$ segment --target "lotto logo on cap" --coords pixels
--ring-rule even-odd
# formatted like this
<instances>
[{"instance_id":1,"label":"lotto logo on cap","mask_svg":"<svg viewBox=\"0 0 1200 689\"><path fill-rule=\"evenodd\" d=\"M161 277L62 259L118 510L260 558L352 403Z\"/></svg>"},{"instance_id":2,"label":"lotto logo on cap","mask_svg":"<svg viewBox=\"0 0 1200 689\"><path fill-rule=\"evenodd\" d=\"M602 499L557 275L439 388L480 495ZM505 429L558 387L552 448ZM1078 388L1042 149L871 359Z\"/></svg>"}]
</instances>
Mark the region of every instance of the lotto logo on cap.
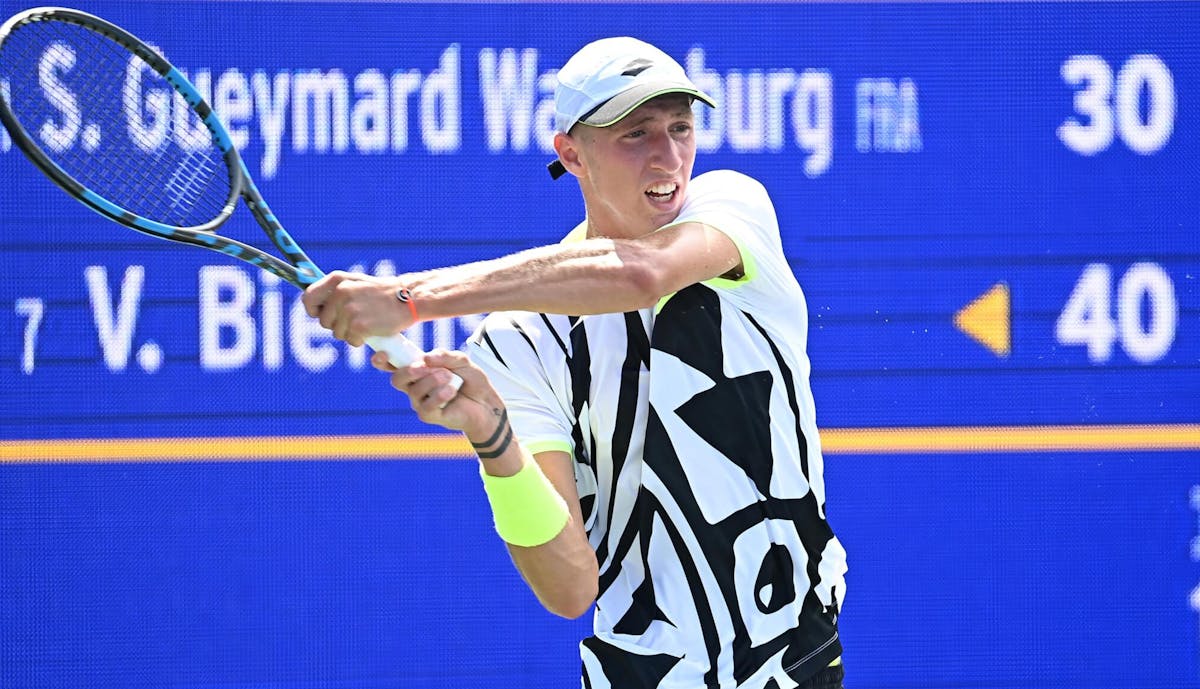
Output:
<instances>
[{"instance_id":1,"label":"lotto logo on cap","mask_svg":"<svg viewBox=\"0 0 1200 689\"><path fill-rule=\"evenodd\" d=\"M555 94L556 125L559 131L568 132L577 122L597 127L605 127L614 124L640 105L655 97L669 93L685 93L715 108L714 100L695 86L678 63L664 52L645 42L629 37L617 37L598 40L583 47L560 69Z\"/></svg>"}]
</instances>

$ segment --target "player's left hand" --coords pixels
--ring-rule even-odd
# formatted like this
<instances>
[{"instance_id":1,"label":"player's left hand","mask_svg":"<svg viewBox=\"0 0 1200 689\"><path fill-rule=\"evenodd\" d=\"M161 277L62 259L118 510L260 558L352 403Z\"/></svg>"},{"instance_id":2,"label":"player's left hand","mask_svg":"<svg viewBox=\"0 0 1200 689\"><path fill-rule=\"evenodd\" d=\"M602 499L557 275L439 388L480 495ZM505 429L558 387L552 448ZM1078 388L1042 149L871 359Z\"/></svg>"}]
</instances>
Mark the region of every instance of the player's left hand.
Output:
<instances>
[{"instance_id":1,"label":"player's left hand","mask_svg":"<svg viewBox=\"0 0 1200 689\"><path fill-rule=\"evenodd\" d=\"M494 432L498 410L503 410L503 404L483 371L469 361L464 353L438 349L430 352L409 366L396 368L382 352L372 355L371 363L377 369L391 374L391 383L394 388L408 395L412 407L423 422L461 431L469 438L485 439ZM451 374L459 376L464 383L457 389L451 383Z\"/></svg>"}]
</instances>

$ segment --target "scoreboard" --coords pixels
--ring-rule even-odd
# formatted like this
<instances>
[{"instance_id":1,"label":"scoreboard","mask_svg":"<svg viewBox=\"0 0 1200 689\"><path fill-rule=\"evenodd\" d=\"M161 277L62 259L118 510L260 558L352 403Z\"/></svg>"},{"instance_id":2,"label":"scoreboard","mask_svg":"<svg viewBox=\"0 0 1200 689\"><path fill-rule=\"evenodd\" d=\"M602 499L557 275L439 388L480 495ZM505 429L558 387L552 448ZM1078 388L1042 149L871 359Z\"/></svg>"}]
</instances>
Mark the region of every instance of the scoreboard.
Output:
<instances>
[{"instance_id":1,"label":"scoreboard","mask_svg":"<svg viewBox=\"0 0 1200 689\"><path fill-rule=\"evenodd\" d=\"M1200 686L1200 317L1200 2L510 3L112 0L75 3L154 43L209 96L278 217L320 266L390 274L488 258L559 240L584 214L575 183L550 179L554 70L587 40L633 34L670 52L721 107L697 112L698 172L732 167L762 180L777 206L785 251L808 300L813 387L827 455L831 519L850 550L850 596L844 618L849 687L910 685L1002 687L1085 686ZM230 259L133 234L81 207L44 179L0 133L0 686L445 686L561 686L578 682L574 642L588 626L548 620L524 589L492 535L464 447L422 425L360 351L334 341L303 313L293 288ZM130 128L188 122L130 73ZM422 324L406 333L425 348L460 346L480 315ZM250 215L235 214L229 232L258 242ZM1 1L5 17L26 6Z\"/></svg>"},{"instance_id":2,"label":"scoreboard","mask_svg":"<svg viewBox=\"0 0 1200 689\"><path fill-rule=\"evenodd\" d=\"M569 181L549 184L552 72L580 42L608 34L635 33L668 48L723 108L700 116L698 170L733 167L762 178L779 207L786 251L810 299L814 373L827 426L1174 423L1194 420L1200 356L1195 112L1187 106L1195 82L1194 3L829 5L691 6L685 12L651 4L644 23L587 4L502 6L186 3L99 4L96 8L152 38L207 92L238 138L269 202L322 266L405 271L482 258L556 240L582 216L577 191ZM11 277L4 283L4 429L14 437L179 434L198 416L237 412L223 434L248 421L273 433L346 431L368 410L405 432L418 429L384 386L363 383L373 375L362 353L342 349L295 312L295 293L238 265L123 232L67 202L0 136L5 178L3 243ZM467 318L422 326L413 337L427 345L456 346L478 320ZM327 392L317 411L284 394L265 407L245 390L315 386ZM585 27L575 39L533 40L527 21ZM143 104L136 127L153 126L155 94L134 91ZM473 11L491 19L472 27L459 19ZM269 49L254 32L271 25Z\"/></svg>"}]
</instances>

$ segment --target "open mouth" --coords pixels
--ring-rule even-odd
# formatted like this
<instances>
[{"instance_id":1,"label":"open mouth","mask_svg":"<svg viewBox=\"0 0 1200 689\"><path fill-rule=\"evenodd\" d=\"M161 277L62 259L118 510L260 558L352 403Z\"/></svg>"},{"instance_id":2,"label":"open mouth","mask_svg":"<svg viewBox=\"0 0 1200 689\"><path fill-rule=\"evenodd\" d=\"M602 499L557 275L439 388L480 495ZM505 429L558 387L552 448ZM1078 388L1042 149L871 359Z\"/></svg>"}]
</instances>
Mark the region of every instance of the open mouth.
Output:
<instances>
[{"instance_id":1,"label":"open mouth","mask_svg":"<svg viewBox=\"0 0 1200 689\"><path fill-rule=\"evenodd\" d=\"M674 197L678 190L678 184L673 182L654 184L645 193L652 201L661 202L665 202L669 201Z\"/></svg>"}]
</instances>

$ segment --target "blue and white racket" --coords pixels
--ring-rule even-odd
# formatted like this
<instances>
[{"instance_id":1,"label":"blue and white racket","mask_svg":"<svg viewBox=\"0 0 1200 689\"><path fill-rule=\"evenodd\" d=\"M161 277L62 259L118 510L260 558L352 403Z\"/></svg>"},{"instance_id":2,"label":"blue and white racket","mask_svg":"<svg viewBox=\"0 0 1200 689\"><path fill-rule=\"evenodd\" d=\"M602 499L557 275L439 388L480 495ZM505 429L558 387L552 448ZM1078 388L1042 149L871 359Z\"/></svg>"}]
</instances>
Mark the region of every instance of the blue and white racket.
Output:
<instances>
[{"instance_id":1,"label":"blue and white racket","mask_svg":"<svg viewBox=\"0 0 1200 689\"><path fill-rule=\"evenodd\" d=\"M282 226L261 196L224 125L194 85L153 48L126 31L96 16L68 8L40 7L21 12L0 25L0 86L0 119L15 144L46 175L69 194L102 215L125 226L153 236L220 252L264 269L303 289L324 275ZM283 258L216 233L242 198ZM367 339L370 348L385 352L393 366L407 366L423 353L403 335ZM192 117L180 117L188 107L204 125L200 127Z\"/></svg>"}]
</instances>

